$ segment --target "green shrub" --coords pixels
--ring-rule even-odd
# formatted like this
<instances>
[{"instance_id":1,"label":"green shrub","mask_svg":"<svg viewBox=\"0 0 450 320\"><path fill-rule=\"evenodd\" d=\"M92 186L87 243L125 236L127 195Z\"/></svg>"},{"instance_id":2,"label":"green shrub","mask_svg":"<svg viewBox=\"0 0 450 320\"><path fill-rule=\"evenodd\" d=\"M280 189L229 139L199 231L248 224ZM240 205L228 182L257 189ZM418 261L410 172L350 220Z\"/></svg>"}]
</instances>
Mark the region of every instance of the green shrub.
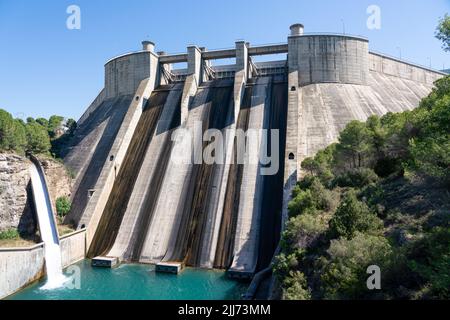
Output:
<instances>
[{"instance_id":1,"label":"green shrub","mask_svg":"<svg viewBox=\"0 0 450 320\"><path fill-rule=\"evenodd\" d=\"M372 169L366 168L358 168L347 171L336 177L333 184L340 187L346 187L361 188L365 186L378 181L379 179L376 173Z\"/></svg>"},{"instance_id":2,"label":"green shrub","mask_svg":"<svg viewBox=\"0 0 450 320\"><path fill-rule=\"evenodd\" d=\"M408 263L412 271L418 274L422 279L422 285L428 286L434 298L445 299L450 299L450 228L437 228L418 241L410 248L408 253L409 263Z\"/></svg>"},{"instance_id":3,"label":"green shrub","mask_svg":"<svg viewBox=\"0 0 450 320\"><path fill-rule=\"evenodd\" d=\"M310 188L312 195L315 200L314 204L316 209L321 210L327 211L331 210L335 210L338 202L338 198L337 194L325 188L320 181L316 179L311 184Z\"/></svg>"},{"instance_id":4,"label":"green shrub","mask_svg":"<svg viewBox=\"0 0 450 320\"><path fill-rule=\"evenodd\" d=\"M307 213L290 218L286 225L285 231L283 233L283 247L287 250L294 248L306 248L310 246L313 241L326 231L328 227L328 222L320 215Z\"/></svg>"},{"instance_id":5,"label":"green shrub","mask_svg":"<svg viewBox=\"0 0 450 320\"><path fill-rule=\"evenodd\" d=\"M331 236L334 238L344 237L350 240L358 232L378 233L382 229L383 225L382 221L373 213L371 212L366 204L358 200L354 190L350 190L345 195L330 222L330 226Z\"/></svg>"},{"instance_id":6,"label":"green shrub","mask_svg":"<svg viewBox=\"0 0 450 320\"><path fill-rule=\"evenodd\" d=\"M290 254L282 253L275 257L273 271L276 277L280 280L287 276L290 271L297 268L299 264L299 260L303 257L304 251L302 250L296 250Z\"/></svg>"},{"instance_id":7,"label":"green shrub","mask_svg":"<svg viewBox=\"0 0 450 320\"><path fill-rule=\"evenodd\" d=\"M9 113L4 110L0 109L0 150L13 151L13 150L22 153L25 151L26 143L26 133L24 124L21 120L17 119L13 119L10 113Z\"/></svg>"},{"instance_id":8,"label":"green shrub","mask_svg":"<svg viewBox=\"0 0 450 320\"><path fill-rule=\"evenodd\" d=\"M50 140L47 129L35 121L31 121L26 124L27 140L27 150L31 152L36 154L43 153L48 153L51 147Z\"/></svg>"},{"instance_id":9,"label":"green shrub","mask_svg":"<svg viewBox=\"0 0 450 320\"><path fill-rule=\"evenodd\" d=\"M57 212L60 217L65 217L66 214L70 211L71 207L71 203L69 198L65 196L57 198L56 203L56 208Z\"/></svg>"},{"instance_id":10,"label":"green shrub","mask_svg":"<svg viewBox=\"0 0 450 320\"><path fill-rule=\"evenodd\" d=\"M298 271L290 271L288 275L284 280L282 285L283 289L283 300L311 300L311 290L307 286L307 281L305 276L302 272Z\"/></svg>"},{"instance_id":11,"label":"green shrub","mask_svg":"<svg viewBox=\"0 0 450 320\"><path fill-rule=\"evenodd\" d=\"M310 209L315 207L315 200L314 200L310 190L301 190L297 189L295 192L296 196L289 202L288 207L289 215L291 216L295 216L303 213L306 209L310 208Z\"/></svg>"},{"instance_id":12,"label":"green shrub","mask_svg":"<svg viewBox=\"0 0 450 320\"><path fill-rule=\"evenodd\" d=\"M294 216L306 213L313 213L316 211L327 211L335 208L337 201L337 195L324 187L318 178L310 176L307 176L299 182L297 186L294 187L292 194L293 198L288 205L288 208L290 216Z\"/></svg>"},{"instance_id":13,"label":"green shrub","mask_svg":"<svg viewBox=\"0 0 450 320\"><path fill-rule=\"evenodd\" d=\"M20 236L18 231L16 228L13 228L0 232L0 240L11 240L18 239Z\"/></svg>"},{"instance_id":14,"label":"green shrub","mask_svg":"<svg viewBox=\"0 0 450 320\"><path fill-rule=\"evenodd\" d=\"M325 261L324 271L321 277L322 287L326 299L353 299L373 296L373 293L367 289L366 281L368 276L366 272L368 266L372 265L376 265L380 267L383 273L385 264L387 266L392 254L392 250L388 242L385 238L356 232L353 239L349 240L342 238L338 240L332 240L328 251L329 259Z\"/></svg>"}]
</instances>

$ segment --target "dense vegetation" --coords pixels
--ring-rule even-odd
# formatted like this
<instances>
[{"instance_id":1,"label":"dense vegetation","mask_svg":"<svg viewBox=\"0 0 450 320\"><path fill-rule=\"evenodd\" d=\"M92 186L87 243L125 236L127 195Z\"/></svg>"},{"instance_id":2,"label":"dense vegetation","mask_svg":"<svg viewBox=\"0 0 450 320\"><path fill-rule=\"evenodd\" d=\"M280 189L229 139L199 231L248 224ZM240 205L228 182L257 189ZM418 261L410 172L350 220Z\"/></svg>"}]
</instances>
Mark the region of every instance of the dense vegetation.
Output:
<instances>
[{"instance_id":1,"label":"dense vegetation","mask_svg":"<svg viewBox=\"0 0 450 320\"><path fill-rule=\"evenodd\" d=\"M301 165L306 174L293 190L293 198L289 205L290 218L282 238L282 252L277 258L274 269L280 283L284 299L417 299L450 298L450 76L436 81L436 87L429 96L425 98L417 109L401 113L388 113L382 117L372 116L365 122L351 121L341 133L338 142L317 153L316 157L305 159ZM381 268L381 290L369 290L365 282L369 276L367 269L371 264Z\"/></svg>"},{"instance_id":2,"label":"dense vegetation","mask_svg":"<svg viewBox=\"0 0 450 320\"><path fill-rule=\"evenodd\" d=\"M31 118L27 118L26 122L18 118L14 119L11 114L0 108L0 151L13 151L22 154L29 152L36 154L50 154L55 157L60 157L61 148L73 134L76 127L76 122L72 119L65 121L63 117L57 116L52 116L48 119L40 118L35 119Z\"/></svg>"}]
</instances>

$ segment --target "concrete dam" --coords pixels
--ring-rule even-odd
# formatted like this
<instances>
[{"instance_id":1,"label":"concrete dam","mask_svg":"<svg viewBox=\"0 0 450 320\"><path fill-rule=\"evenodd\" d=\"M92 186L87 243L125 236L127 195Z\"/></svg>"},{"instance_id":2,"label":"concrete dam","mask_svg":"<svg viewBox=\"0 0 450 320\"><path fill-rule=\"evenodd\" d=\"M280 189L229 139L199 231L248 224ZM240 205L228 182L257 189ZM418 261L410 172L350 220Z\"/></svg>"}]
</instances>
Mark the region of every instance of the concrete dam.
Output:
<instances>
[{"instance_id":1,"label":"concrete dam","mask_svg":"<svg viewBox=\"0 0 450 320\"><path fill-rule=\"evenodd\" d=\"M432 90L433 82L445 74L382 54L369 51L369 41L363 37L333 34L305 34L301 23L292 25L286 43L258 46L239 40L232 49L208 50L202 47L189 46L186 53L170 54L155 51L155 44L144 40L142 50L113 58L105 64L105 86L79 120L77 130L64 155L64 162L76 172L75 190L72 196L72 209L64 221L87 231L88 258L107 257L120 261L157 264L162 262L184 264L195 267L227 269L230 277L249 278L269 265L276 249L287 214L287 205L292 189L301 173L301 161L334 141L350 120L364 120L371 115L410 110L418 106L420 100ZM250 130L278 130L278 171L270 175L261 174L262 163L242 163L238 161L238 132ZM172 138L179 128L192 131L201 122L200 135L211 129L223 134L223 163L192 162L183 164L175 160L182 154L190 154L193 147L207 148L207 142L194 140L193 144L178 144ZM274 142L270 141L253 146L256 153L262 152ZM284 58L276 61L263 61L265 56L278 55ZM235 59L233 64L215 65L222 59ZM184 63L184 68L175 68Z\"/></svg>"}]
</instances>

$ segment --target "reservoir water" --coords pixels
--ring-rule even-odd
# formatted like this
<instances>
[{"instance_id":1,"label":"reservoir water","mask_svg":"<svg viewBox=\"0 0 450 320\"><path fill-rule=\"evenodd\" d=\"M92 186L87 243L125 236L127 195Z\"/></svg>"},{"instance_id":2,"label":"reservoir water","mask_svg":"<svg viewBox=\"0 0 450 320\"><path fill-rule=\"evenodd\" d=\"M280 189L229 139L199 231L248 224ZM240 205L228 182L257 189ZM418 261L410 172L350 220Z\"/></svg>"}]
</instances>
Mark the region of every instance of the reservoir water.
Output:
<instances>
[{"instance_id":1,"label":"reservoir water","mask_svg":"<svg viewBox=\"0 0 450 320\"><path fill-rule=\"evenodd\" d=\"M8 300L80 300L84 299L95 300L177 300L181 299L196 300L228 300L239 299L246 289L248 284L237 282L226 277L225 272L186 268L180 275L154 273L154 266L137 264L124 264L114 269L92 268L88 259L76 264L64 272L67 277L75 277L79 270L79 289L76 288L77 282L71 281L63 287L49 290L43 289L46 279L40 281L9 297Z\"/></svg>"}]
</instances>

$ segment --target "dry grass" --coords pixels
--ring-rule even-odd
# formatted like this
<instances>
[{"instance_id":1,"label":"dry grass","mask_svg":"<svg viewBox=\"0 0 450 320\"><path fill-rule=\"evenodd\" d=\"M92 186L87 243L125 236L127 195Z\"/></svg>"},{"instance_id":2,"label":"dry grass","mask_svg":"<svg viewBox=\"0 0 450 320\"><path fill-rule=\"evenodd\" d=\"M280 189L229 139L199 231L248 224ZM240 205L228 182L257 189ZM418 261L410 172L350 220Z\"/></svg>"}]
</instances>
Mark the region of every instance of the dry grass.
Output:
<instances>
[{"instance_id":1,"label":"dry grass","mask_svg":"<svg viewBox=\"0 0 450 320\"><path fill-rule=\"evenodd\" d=\"M32 240L20 238L21 237L14 239L1 239L0 242L0 248L9 248L28 247L36 245L36 242Z\"/></svg>"}]
</instances>

